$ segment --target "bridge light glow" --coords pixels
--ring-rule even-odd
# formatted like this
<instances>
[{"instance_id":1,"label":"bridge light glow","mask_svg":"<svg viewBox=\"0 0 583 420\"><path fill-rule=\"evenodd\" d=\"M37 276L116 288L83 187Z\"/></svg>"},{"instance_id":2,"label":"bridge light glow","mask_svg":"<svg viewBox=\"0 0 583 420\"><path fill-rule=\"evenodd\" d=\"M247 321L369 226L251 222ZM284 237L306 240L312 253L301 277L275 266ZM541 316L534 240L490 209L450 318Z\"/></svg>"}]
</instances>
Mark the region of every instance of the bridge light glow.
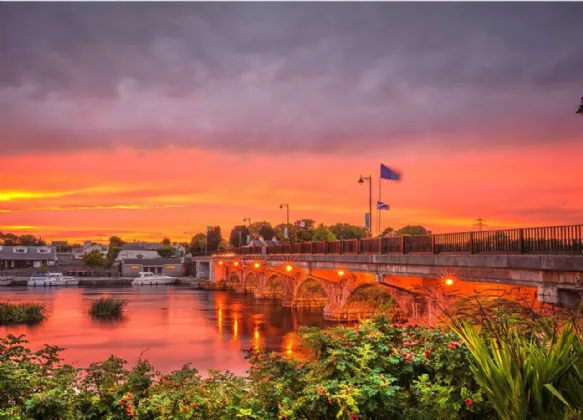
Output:
<instances>
[{"instance_id":1,"label":"bridge light glow","mask_svg":"<svg viewBox=\"0 0 583 420\"><path fill-rule=\"evenodd\" d=\"M292 271L293 267L291 265L287 265L285 268L287 272L288 270L288 272Z\"/></svg>"},{"instance_id":2,"label":"bridge light glow","mask_svg":"<svg viewBox=\"0 0 583 420\"><path fill-rule=\"evenodd\" d=\"M232 264L236 267L239 265L239 262L236 261Z\"/></svg>"},{"instance_id":3,"label":"bridge light glow","mask_svg":"<svg viewBox=\"0 0 583 420\"><path fill-rule=\"evenodd\" d=\"M223 261L219 261L218 263L219 265L223 265Z\"/></svg>"},{"instance_id":4,"label":"bridge light glow","mask_svg":"<svg viewBox=\"0 0 583 420\"><path fill-rule=\"evenodd\" d=\"M452 280L454 279L448 278L445 280L445 284L448 286L449 286L453 285L454 281Z\"/></svg>"},{"instance_id":5,"label":"bridge light glow","mask_svg":"<svg viewBox=\"0 0 583 420\"><path fill-rule=\"evenodd\" d=\"M260 264L256 262L254 265L254 268L259 268L260 266Z\"/></svg>"},{"instance_id":6,"label":"bridge light glow","mask_svg":"<svg viewBox=\"0 0 583 420\"><path fill-rule=\"evenodd\" d=\"M344 271L343 270L339 270L338 273L339 276L343 276L344 275Z\"/></svg>"}]
</instances>

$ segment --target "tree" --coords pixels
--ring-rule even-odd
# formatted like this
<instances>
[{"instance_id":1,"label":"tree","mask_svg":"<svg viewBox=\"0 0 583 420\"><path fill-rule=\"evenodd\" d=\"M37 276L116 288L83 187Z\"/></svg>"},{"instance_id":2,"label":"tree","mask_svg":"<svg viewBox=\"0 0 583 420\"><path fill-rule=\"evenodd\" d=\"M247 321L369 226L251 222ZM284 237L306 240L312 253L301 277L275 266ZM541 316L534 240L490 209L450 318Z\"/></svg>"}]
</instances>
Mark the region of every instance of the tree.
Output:
<instances>
[{"instance_id":1,"label":"tree","mask_svg":"<svg viewBox=\"0 0 583 420\"><path fill-rule=\"evenodd\" d=\"M108 266L111 267L122 249L119 246L110 244L107 255Z\"/></svg>"},{"instance_id":2,"label":"tree","mask_svg":"<svg viewBox=\"0 0 583 420\"><path fill-rule=\"evenodd\" d=\"M395 234L397 236L407 236L426 235L430 235L431 231L427 230L425 227L418 225L408 225L396 231Z\"/></svg>"},{"instance_id":3,"label":"tree","mask_svg":"<svg viewBox=\"0 0 583 420\"><path fill-rule=\"evenodd\" d=\"M277 234L270 223L265 221L260 221L258 222L252 223L250 229L252 233L261 237L267 240L271 240Z\"/></svg>"},{"instance_id":4,"label":"tree","mask_svg":"<svg viewBox=\"0 0 583 420\"><path fill-rule=\"evenodd\" d=\"M212 231L207 232L207 241L208 251L215 251L217 250L219 245L222 240L221 230L220 226L216 226Z\"/></svg>"},{"instance_id":5,"label":"tree","mask_svg":"<svg viewBox=\"0 0 583 420\"><path fill-rule=\"evenodd\" d=\"M2 239L3 243L3 245L10 246L15 246L19 244L19 239L17 235L10 233L8 233L4 234L0 233L0 239Z\"/></svg>"},{"instance_id":6,"label":"tree","mask_svg":"<svg viewBox=\"0 0 583 420\"><path fill-rule=\"evenodd\" d=\"M312 241L335 241L336 237L332 231L326 226L324 224L320 224L317 228L313 230L312 235Z\"/></svg>"},{"instance_id":7,"label":"tree","mask_svg":"<svg viewBox=\"0 0 583 420\"><path fill-rule=\"evenodd\" d=\"M172 256L172 248L169 246L164 246L157 249L158 254L163 258L168 258Z\"/></svg>"},{"instance_id":8,"label":"tree","mask_svg":"<svg viewBox=\"0 0 583 420\"><path fill-rule=\"evenodd\" d=\"M364 238L368 236L368 230L363 227L346 223L337 223L329 227L330 230L335 236L338 240L357 239Z\"/></svg>"},{"instance_id":9,"label":"tree","mask_svg":"<svg viewBox=\"0 0 583 420\"><path fill-rule=\"evenodd\" d=\"M203 233L197 233L191 240L191 245L190 243L191 251L191 252L195 253L196 252L204 252L206 248L207 238L205 234Z\"/></svg>"},{"instance_id":10,"label":"tree","mask_svg":"<svg viewBox=\"0 0 583 420\"><path fill-rule=\"evenodd\" d=\"M125 241L124 241L120 238L116 236L113 236L109 238L109 243L110 247L113 246L118 247L118 248L125 244Z\"/></svg>"},{"instance_id":11,"label":"tree","mask_svg":"<svg viewBox=\"0 0 583 420\"><path fill-rule=\"evenodd\" d=\"M22 246L33 246L37 245L39 241L34 235L28 235L23 235L18 238L18 244Z\"/></svg>"},{"instance_id":12,"label":"tree","mask_svg":"<svg viewBox=\"0 0 583 420\"><path fill-rule=\"evenodd\" d=\"M171 240L169 238L165 237L162 241L161 243L165 246L168 247L172 246L171 245Z\"/></svg>"},{"instance_id":13,"label":"tree","mask_svg":"<svg viewBox=\"0 0 583 420\"><path fill-rule=\"evenodd\" d=\"M219 250L223 249L227 249L229 248L229 244L224 240L222 240L219 244L218 248Z\"/></svg>"},{"instance_id":14,"label":"tree","mask_svg":"<svg viewBox=\"0 0 583 420\"><path fill-rule=\"evenodd\" d=\"M246 226L242 225L234 227L231 231L229 238L229 242L233 247L237 247L241 246L246 245L246 239L249 232ZM240 237L239 235L240 232Z\"/></svg>"},{"instance_id":15,"label":"tree","mask_svg":"<svg viewBox=\"0 0 583 420\"><path fill-rule=\"evenodd\" d=\"M389 236L394 236L395 234L395 229L391 227L387 227L381 234L380 237Z\"/></svg>"},{"instance_id":16,"label":"tree","mask_svg":"<svg viewBox=\"0 0 583 420\"><path fill-rule=\"evenodd\" d=\"M85 264L92 269L92 276L94 267L106 267L108 262L107 260L100 251L96 249L82 255L82 259Z\"/></svg>"}]
</instances>

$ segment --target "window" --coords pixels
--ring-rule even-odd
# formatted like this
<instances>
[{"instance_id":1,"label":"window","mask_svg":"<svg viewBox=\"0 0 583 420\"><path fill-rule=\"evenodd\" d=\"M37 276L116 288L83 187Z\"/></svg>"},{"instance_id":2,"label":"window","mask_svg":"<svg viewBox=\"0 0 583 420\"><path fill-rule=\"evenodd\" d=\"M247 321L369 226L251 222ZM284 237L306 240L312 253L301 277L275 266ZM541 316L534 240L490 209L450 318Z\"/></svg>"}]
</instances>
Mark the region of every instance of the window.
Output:
<instances>
[{"instance_id":1,"label":"window","mask_svg":"<svg viewBox=\"0 0 583 420\"><path fill-rule=\"evenodd\" d=\"M37 252L40 253L49 254L50 252L50 248L46 247L41 247L37 249Z\"/></svg>"},{"instance_id":2,"label":"window","mask_svg":"<svg viewBox=\"0 0 583 420\"><path fill-rule=\"evenodd\" d=\"M15 247L13 250L14 253L27 253L27 248L23 247Z\"/></svg>"}]
</instances>

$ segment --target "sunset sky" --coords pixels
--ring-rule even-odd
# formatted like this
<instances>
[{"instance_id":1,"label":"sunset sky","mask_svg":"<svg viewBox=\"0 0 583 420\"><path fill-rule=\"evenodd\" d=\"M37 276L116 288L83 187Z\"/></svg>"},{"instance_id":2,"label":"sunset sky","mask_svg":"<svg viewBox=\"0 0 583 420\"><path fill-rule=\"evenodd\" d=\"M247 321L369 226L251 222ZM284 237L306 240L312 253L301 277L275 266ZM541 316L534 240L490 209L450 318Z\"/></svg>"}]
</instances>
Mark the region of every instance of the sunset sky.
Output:
<instances>
[{"instance_id":1,"label":"sunset sky","mask_svg":"<svg viewBox=\"0 0 583 420\"><path fill-rule=\"evenodd\" d=\"M0 4L0 11L0 231L77 241L117 235L126 239L159 240L164 236L180 241L210 225L221 225L224 236L245 217L277 223L286 222L280 203L289 203L291 220L310 218L323 223L348 222L363 225L368 205L368 187L357 184L358 176L373 174L373 201L378 197L379 162L403 172L402 182L383 181L383 199L392 209L383 213L383 227L421 224L436 232L473 230L474 218L485 218L490 228L574 224L583 222L583 118L575 114L583 91L583 3L370 3L277 4L273 3L114 3Z\"/></svg>"}]
</instances>

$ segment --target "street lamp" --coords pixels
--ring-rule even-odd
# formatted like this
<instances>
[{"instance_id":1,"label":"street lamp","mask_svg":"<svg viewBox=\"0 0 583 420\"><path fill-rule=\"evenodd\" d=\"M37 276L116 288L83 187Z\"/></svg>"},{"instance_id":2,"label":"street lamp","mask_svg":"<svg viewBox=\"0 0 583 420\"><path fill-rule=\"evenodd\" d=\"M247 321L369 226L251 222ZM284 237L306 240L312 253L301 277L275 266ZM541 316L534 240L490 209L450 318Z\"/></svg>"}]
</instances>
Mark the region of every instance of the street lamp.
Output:
<instances>
[{"instance_id":1,"label":"street lamp","mask_svg":"<svg viewBox=\"0 0 583 420\"><path fill-rule=\"evenodd\" d=\"M583 116L583 97L581 98L582 102L577 112L579 115Z\"/></svg>"},{"instance_id":2,"label":"street lamp","mask_svg":"<svg viewBox=\"0 0 583 420\"><path fill-rule=\"evenodd\" d=\"M361 174L360 177L358 181L359 184L364 184L366 180L369 184L369 234L372 239L372 176L370 175L367 177L363 177Z\"/></svg>"},{"instance_id":3,"label":"street lamp","mask_svg":"<svg viewBox=\"0 0 583 420\"><path fill-rule=\"evenodd\" d=\"M249 235L249 240L251 240L251 233L250 229L251 225L251 218L249 217L247 217L243 219L244 222L248 222L249 223L249 227L248 231Z\"/></svg>"},{"instance_id":4,"label":"street lamp","mask_svg":"<svg viewBox=\"0 0 583 420\"><path fill-rule=\"evenodd\" d=\"M282 209L285 207L287 212L286 225L286 226L288 233L288 238L285 239L289 239L289 227L290 229L289 222L289 204L280 204L280 209Z\"/></svg>"}]
</instances>

